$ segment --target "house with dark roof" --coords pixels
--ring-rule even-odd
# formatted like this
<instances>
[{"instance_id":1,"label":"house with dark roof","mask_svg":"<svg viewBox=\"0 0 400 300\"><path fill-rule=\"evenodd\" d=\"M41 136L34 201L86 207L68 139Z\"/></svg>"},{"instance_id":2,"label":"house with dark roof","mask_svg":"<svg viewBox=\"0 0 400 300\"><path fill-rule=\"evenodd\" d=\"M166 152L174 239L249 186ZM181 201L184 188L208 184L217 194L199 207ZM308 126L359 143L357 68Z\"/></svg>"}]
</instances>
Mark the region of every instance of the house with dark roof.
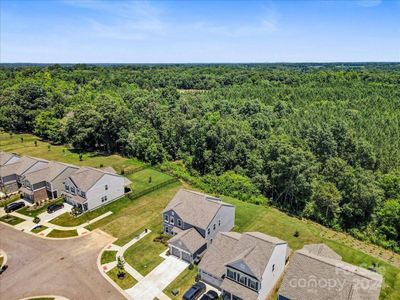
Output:
<instances>
[{"instance_id":1,"label":"house with dark roof","mask_svg":"<svg viewBox=\"0 0 400 300\"><path fill-rule=\"evenodd\" d=\"M192 262L206 250L208 245L212 243L218 232L223 231L229 231L234 227L235 219L235 206L223 202L218 198L185 189L180 189L162 212L163 218L163 230L165 234L173 236L169 241L169 250L170 254L178 257L188 262Z\"/></svg>"},{"instance_id":2,"label":"house with dark roof","mask_svg":"<svg viewBox=\"0 0 400 300\"><path fill-rule=\"evenodd\" d=\"M63 195L66 202L78 208L83 212L93 210L99 207L107 204L121 197L125 194L125 187L131 185L131 181L124 177L117 174L114 169L110 168L102 169L98 169L90 167L82 167L64 180L64 190Z\"/></svg>"},{"instance_id":3,"label":"house with dark roof","mask_svg":"<svg viewBox=\"0 0 400 300\"><path fill-rule=\"evenodd\" d=\"M26 174L40 169L45 167L49 161L41 159L27 156L24 156L12 162L11 163L9 159L5 164L0 166L0 184L2 188L5 188L8 193L18 192L18 190L21 185L21 180L22 176Z\"/></svg>"},{"instance_id":4,"label":"house with dark roof","mask_svg":"<svg viewBox=\"0 0 400 300\"><path fill-rule=\"evenodd\" d=\"M60 197L64 188L64 180L78 170L78 167L72 165L51 161L43 168L23 174L21 178L21 186L18 190L23 194L23 198L31 202L36 202L47 199L54 199Z\"/></svg>"},{"instance_id":5,"label":"house with dark roof","mask_svg":"<svg viewBox=\"0 0 400 300\"><path fill-rule=\"evenodd\" d=\"M296 251L291 259L279 291L278 300L318 300L322 299L333 300L378 300L383 280L383 276L378 273L356 266L343 262L340 256L327 246L323 244L305 245L301 250Z\"/></svg>"},{"instance_id":6,"label":"house with dark roof","mask_svg":"<svg viewBox=\"0 0 400 300\"><path fill-rule=\"evenodd\" d=\"M201 280L221 290L223 299L230 300L247 300L266 299L271 293L282 275L289 255L291 251L286 242L277 238L269 236L259 232L247 232L242 234L235 232L220 232L208 248L199 265L199 273Z\"/></svg>"}]
</instances>

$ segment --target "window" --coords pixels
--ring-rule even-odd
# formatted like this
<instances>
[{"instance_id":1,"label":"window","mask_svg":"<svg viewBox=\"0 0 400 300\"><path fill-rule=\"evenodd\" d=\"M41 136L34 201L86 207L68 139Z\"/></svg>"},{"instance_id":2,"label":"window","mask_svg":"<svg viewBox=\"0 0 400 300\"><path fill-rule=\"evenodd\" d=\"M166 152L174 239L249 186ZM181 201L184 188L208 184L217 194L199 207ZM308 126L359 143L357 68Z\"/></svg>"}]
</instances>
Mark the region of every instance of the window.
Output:
<instances>
[{"instance_id":1,"label":"window","mask_svg":"<svg viewBox=\"0 0 400 300\"><path fill-rule=\"evenodd\" d=\"M272 267L272 272L274 272L275 266L275 264L273 264Z\"/></svg>"},{"instance_id":2,"label":"window","mask_svg":"<svg viewBox=\"0 0 400 300\"><path fill-rule=\"evenodd\" d=\"M106 195L104 198L105 198L105 201L109 200L108 199Z\"/></svg>"},{"instance_id":3,"label":"window","mask_svg":"<svg viewBox=\"0 0 400 300\"><path fill-rule=\"evenodd\" d=\"M221 226L221 220L218 221L218 226Z\"/></svg>"},{"instance_id":4,"label":"window","mask_svg":"<svg viewBox=\"0 0 400 300\"><path fill-rule=\"evenodd\" d=\"M105 185L105 190L108 190L108 185Z\"/></svg>"},{"instance_id":5,"label":"window","mask_svg":"<svg viewBox=\"0 0 400 300\"><path fill-rule=\"evenodd\" d=\"M165 231L168 235L169 231L169 227L165 227Z\"/></svg>"},{"instance_id":6,"label":"window","mask_svg":"<svg viewBox=\"0 0 400 300\"><path fill-rule=\"evenodd\" d=\"M81 192L81 196L84 198L86 198L86 196L85 192Z\"/></svg>"},{"instance_id":7,"label":"window","mask_svg":"<svg viewBox=\"0 0 400 300\"><path fill-rule=\"evenodd\" d=\"M209 236L210 232L210 228L207 229L207 233Z\"/></svg>"},{"instance_id":8,"label":"window","mask_svg":"<svg viewBox=\"0 0 400 300\"><path fill-rule=\"evenodd\" d=\"M213 225L213 229L215 232L216 228L216 224Z\"/></svg>"},{"instance_id":9,"label":"window","mask_svg":"<svg viewBox=\"0 0 400 300\"><path fill-rule=\"evenodd\" d=\"M174 225L174 217L171 216L170 219L170 224Z\"/></svg>"},{"instance_id":10,"label":"window","mask_svg":"<svg viewBox=\"0 0 400 300\"><path fill-rule=\"evenodd\" d=\"M257 291L258 289L258 282L254 281L255 280L248 279L248 286L252 289Z\"/></svg>"},{"instance_id":11,"label":"window","mask_svg":"<svg viewBox=\"0 0 400 300\"><path fill-rule=\"evenodd\" d=\"M102 198L101 196L101 202L106 202L107 200L107 196L103 196Z\"/></svg>"},{"instance_id":12,"label":"window","mask_svg":"<svg viewBox=\"0 0 400 300\"><path fill-rule=\"evenodd\" d=\"M167 215L166 214L164 218L165 222L169 222L169 216Z\"/></svg>"},{"instance_id":13,"label":"window","mask_svg":"<svg viewBox=\"0 0 400 300\"><path fill-rule=\"evenodd\" d=\"M235 272L231 271L233 270L227 269L227 277L231 279L235 280Z\"/></svg>"},{"instance_id":14,"label":"window","mask_svg":"<svg viewBox=\"0 0 400 300\"><path fill-rule=\"evenodd\" d=\"M244 285L246 285L246 280L248 279L244 276L240 276L239 278L239 282Z\"/></svg>"},{"instance_id":15,"label":"window","mask_svg":"<svg viewBox=\"0 0 400 300\"><path fill-rule=\"evenodd\" d=\"M182 222L179 218L177 221L177 225L180 227L182 227Z\"/></svg>"},{"instance_id":16,"label":"window","mask_svg":"<svg viewBox=\"0 0 400 300\"><path fill-rule=\"evenodd\" d=\"M66 191L69 191L69 187L70 186L66 185L65 186Z\"/></svg>"},{"instance_id":17,"label":"window","mask_svg":"<svg viewBox=\"0 0 400 300\"><path fill-rule=\"evenodd\" d=\"M75 193L75 188L73 187L71 187L71 191L74 195Z\"/></svg>"}]
</instances>

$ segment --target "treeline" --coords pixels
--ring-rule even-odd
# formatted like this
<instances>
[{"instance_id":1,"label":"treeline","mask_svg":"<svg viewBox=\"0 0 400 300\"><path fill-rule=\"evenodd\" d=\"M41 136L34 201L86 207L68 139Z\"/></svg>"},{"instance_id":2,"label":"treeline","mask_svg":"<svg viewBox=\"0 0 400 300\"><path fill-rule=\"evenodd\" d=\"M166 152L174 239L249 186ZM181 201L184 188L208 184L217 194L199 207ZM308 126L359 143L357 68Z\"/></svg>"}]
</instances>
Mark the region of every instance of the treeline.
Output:
<instances>
[{"instance_id":1,"label":"treeline","mask_svg":"<svg viewBox=\"0 0 400 300\"><path fill-rule=\"evenodd\" d=\"M357 65L284 65L126 66L57 66L6 68L0 69L0 127L11 132L32 132L54 143L69 143L82 151L95 150L120 153L138 158L153 164L171 161L180 161L180 165L163 163L183 177L194 178L213 192L235 196L243 200L258 203L268 202L288 212L309 218L338 230L345 230L362 239L368 239L400 253L400 66L393 64L373 65Z\"/></svg>"}]
</instances>

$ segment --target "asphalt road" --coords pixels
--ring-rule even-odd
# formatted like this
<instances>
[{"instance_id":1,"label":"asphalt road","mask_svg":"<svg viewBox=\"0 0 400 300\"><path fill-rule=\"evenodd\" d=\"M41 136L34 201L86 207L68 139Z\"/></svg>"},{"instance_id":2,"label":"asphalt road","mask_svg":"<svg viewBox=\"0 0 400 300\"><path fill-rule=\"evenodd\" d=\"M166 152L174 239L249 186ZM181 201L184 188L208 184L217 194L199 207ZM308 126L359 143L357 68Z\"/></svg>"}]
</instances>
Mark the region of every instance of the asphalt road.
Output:
<instances>
[{"instance_id":1,"label":"asphalt road","mask_svg":"<svg viewBox=\"0 0 400 300\"><path fill-rule=\"evenodd\" d=\"M9 267L0 277L0 300L15 300L31 296L46 295L57 295L72 299L87 300L113 299L125 299L100 273L97 267L97 257L103 247L112 242L112 238L101 231L97 230L88 235L76 239L62 240L47 240L24 233L4 225L0 225L0 248L7 253L7 263Z\"/></svg>"}]
</instances>

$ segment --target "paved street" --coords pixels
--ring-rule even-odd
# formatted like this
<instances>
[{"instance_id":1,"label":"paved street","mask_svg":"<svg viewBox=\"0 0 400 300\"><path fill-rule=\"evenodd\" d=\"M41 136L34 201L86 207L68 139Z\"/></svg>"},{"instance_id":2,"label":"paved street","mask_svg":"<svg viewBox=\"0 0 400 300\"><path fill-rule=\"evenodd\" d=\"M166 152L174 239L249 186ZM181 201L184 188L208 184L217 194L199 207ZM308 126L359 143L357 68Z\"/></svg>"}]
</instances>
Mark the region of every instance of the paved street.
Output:
<instances>
[{"instance_id":1,"label":"paved street","mask_svg":"<svg viewBox=\"0 0 400 300\"><path fill-rule=\"evenodd\" d=\"M72 299L83 299L87 300L96 299L125 299L100 273L96 263L97 257L102 248L113 241L111 237L97 230L86 236L75 239L63 240L46 240L16 230L4 225L0 225L0 248L7 252L9 269L0 276L0 291L1 299L15 300L30 296L54 294Z\"/></svg>"}]
</instances>

